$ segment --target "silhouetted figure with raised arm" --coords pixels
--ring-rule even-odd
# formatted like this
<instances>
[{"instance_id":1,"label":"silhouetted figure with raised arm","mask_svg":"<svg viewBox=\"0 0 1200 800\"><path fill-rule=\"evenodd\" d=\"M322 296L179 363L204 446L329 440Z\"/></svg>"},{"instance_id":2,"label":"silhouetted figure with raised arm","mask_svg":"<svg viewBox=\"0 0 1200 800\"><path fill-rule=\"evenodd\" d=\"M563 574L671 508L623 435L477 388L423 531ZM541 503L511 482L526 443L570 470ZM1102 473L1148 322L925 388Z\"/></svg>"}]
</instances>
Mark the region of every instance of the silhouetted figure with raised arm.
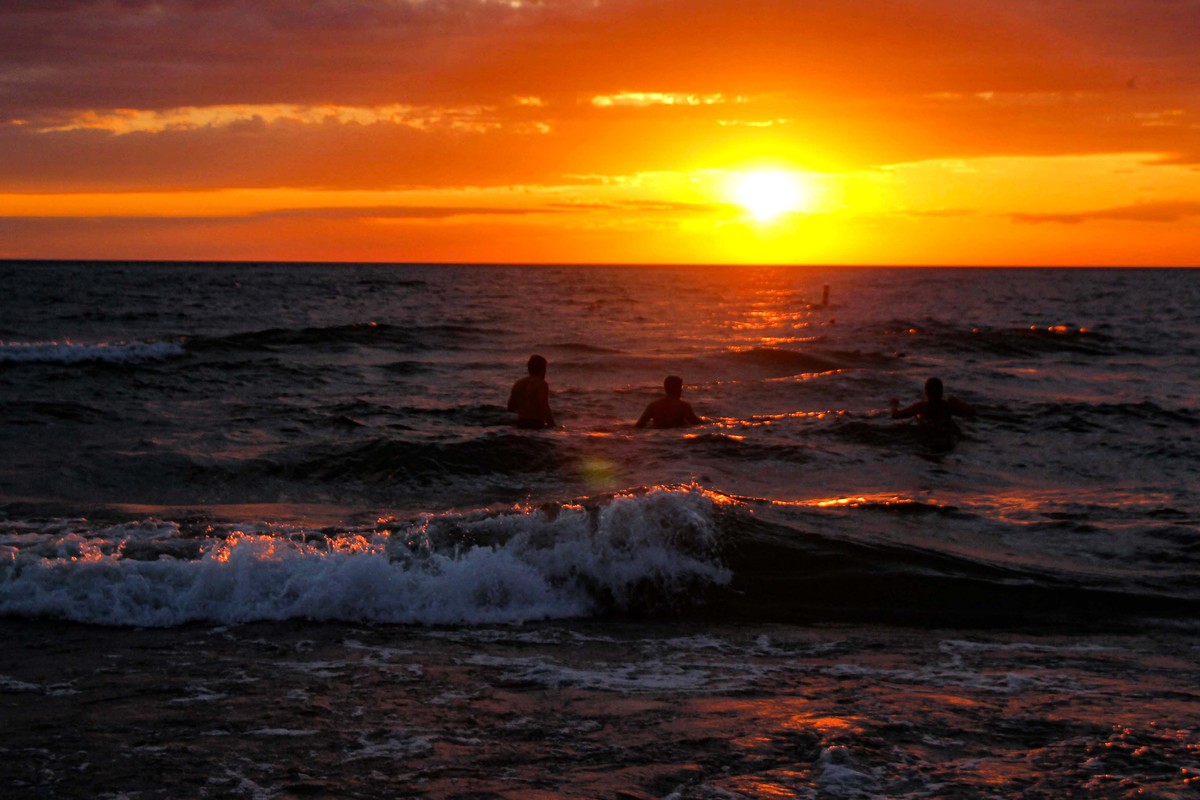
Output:
<instances>
[{"instance_id":1,"label":"silhouetted figure with raised arm","mask_svg":"<svg viewBox=\"0 0 1200 800\"><path fill-rule=\"evenodd\" d=\"M924 389L925 399L902 408L898 399L893 397L890 402L892 419L901 419L917 417L922 426L934 439L937 444L949 445L961 432L954 420L954 416L973 417L977 414L973 406L955 397L945 398L943 383L938 377L931 377L926 381Z\"/></svg>"},{"instance_id":2,"label":"silhouetted figure with raised arm","mask_svg":"<svg viewBox=\"0 0 1200 800\"><path fill-rule=\"evenodd\" d=\"M535 354L530 356L527 363L528 375L518 380L511 390L507 405L508 410L517 413L517 426L521 428L536 429L556 426L549 402L549 387L545 378L547 367L547 361L543 356Z\"/></svg>"},{"instance_id":3,"label":"silhouetted figure with raised arm","mask_svg":"<svg viewBox=\"0 0 1200 800\"><path fill-rule=\"evenodd\" d=\"M699 424L704 421L696 415L688 402L681 399L683 384L681 377L672 375L667 377L664 382L665 396L650 403L635 424L636 427L641 428L652 422L655 428L673 428Z\"/></svg>"}]
</instances>

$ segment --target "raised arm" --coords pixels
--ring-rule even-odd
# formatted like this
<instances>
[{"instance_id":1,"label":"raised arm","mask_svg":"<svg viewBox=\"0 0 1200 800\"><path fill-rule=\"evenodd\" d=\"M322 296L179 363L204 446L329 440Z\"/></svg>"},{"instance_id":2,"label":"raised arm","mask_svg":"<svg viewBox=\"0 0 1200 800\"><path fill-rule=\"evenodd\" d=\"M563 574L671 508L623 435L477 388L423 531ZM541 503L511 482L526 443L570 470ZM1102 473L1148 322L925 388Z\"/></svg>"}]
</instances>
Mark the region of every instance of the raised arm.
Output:
<instances>
[{"instance_id":1,"label":"raised arm","mask_svg":"<svg viewBox=\"0 0 1200 800\"><path fill-rule=\"evenodd\" d=\"M902 419L914 417L921 413L924 409L925 405L925 401L919 401L902 408L897 398L892 398L890 402L891 416L894 419Z\"/></svg>"}]
</instances>

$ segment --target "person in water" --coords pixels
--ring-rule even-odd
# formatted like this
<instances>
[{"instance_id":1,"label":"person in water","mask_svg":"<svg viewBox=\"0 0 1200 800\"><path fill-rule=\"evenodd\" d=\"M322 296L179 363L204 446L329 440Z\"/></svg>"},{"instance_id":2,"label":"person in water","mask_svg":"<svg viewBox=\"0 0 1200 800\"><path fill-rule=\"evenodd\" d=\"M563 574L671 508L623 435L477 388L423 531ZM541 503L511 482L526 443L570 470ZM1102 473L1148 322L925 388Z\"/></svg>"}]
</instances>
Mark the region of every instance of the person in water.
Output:
<instances>
[{"instance_id":1,"label":"person in water","mask_svg":"<svg viewBox=\"0 0 1200 800\"><path fill-rule=\"evenodd\" d=\"M945 398L943 383L938 377L931 377L926 381L924 389L925 399L902 408L897 397L890 400L891 418L898 419L917 417L922 426L931 434L942 440L949 441L961 433L953 418L954 416L975 417L976 411L973 406L955 397Z\"/></svg>"},{"instance_id":2,"label":"person in water","mask_svg":"<svg viewBox=\"0 0 1200 800\"><path fill-rule=\"evenodd\" d=\"M672 428L700 424L704 421L696 415L688 402L681 399L683 384L681 377L670 375L664 381L665 396L650 403L635 424L639 429L652 422L655 428Z\"/></svg>"},{"instance_id":3,"label":"person in water","mask_svg":"<svg viewBox=\"0 0 1200 800\"><path fill-rule=\"evenodd\" d=\"M535 354L530 356L527 363L528 375L518 380L511 390L507 405L508 410L517 414L517 426L522 428L537 429L557 426L549 404L549 387L545 378L547 367L547 361L543 356Z\"/></svg>"}]
</instances>

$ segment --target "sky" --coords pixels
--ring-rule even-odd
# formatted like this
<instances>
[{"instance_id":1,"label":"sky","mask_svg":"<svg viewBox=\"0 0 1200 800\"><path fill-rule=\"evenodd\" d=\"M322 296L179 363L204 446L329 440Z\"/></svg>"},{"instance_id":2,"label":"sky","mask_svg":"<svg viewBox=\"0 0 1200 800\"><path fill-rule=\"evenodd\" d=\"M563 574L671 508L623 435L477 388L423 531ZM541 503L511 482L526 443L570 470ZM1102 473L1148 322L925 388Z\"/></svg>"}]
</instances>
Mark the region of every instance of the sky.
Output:
<instances>
[{"instance_id":1,"label":"sky","mask_svg":"<svg viewBox=\"0 0 1200 800\"><path fill-rule=\"evenodd\" d=\"M559 263L732 263L974 265L1198 265L1200 255L1200 0L213 0L5 0L0 6L0 258Z\"/></svg>"}]
</instances>

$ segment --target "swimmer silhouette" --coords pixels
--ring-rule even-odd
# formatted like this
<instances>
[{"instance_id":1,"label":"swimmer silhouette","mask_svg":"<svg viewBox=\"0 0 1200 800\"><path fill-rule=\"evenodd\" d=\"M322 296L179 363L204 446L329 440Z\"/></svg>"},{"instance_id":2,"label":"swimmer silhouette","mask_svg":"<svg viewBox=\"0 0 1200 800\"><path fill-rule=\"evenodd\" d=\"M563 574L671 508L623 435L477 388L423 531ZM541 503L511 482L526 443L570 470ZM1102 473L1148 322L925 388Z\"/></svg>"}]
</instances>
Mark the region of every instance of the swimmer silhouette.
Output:
<instances>
[{"instance_id":1,"label":"swimmer silhouette","mask_svg":"<svg viewBox=\"0 0 1200 800\"><path fill-rule=\"evenodd\" d=\"M898 399L893 397L890 401L891 415L893 419L901 419L917 417L922 426L938 443L947 445L962 432L954 421L954 416L973 417L977 414L973 406L955 397L945 398L943 383L938 377L931 377L926 381L924 389L925 399L902 408Z\"/></svg>"},{"instance_id":2,"label":"swimmer silhouette","mask_svg":"<svg viewBox=\"0 0 1200 800\"><path fill-rule=\"evenodd\" d=\"M549 387L545 378L547 367L547 360L542 356L535 354L530 356L527 364L528 376L519 379L512 388L507 405L507 409L517 414L517 426L521 428L539 429L556 425L549 403Z\"/></svg>"},{"instance_id":3,"label":"swimmer silhouette","mask_svg":"<svg viewBox=\"0 0 1200 800\"><path fill-rule=\"evenodd\" d=\"M697 417L689 403L681 399L683 383L681 377L670 375L664 381L665 396L650 403L635 424L639 429L652 422L655 428L672 428L700 424L704 421Z\"/></svg>"}]
</instances>

